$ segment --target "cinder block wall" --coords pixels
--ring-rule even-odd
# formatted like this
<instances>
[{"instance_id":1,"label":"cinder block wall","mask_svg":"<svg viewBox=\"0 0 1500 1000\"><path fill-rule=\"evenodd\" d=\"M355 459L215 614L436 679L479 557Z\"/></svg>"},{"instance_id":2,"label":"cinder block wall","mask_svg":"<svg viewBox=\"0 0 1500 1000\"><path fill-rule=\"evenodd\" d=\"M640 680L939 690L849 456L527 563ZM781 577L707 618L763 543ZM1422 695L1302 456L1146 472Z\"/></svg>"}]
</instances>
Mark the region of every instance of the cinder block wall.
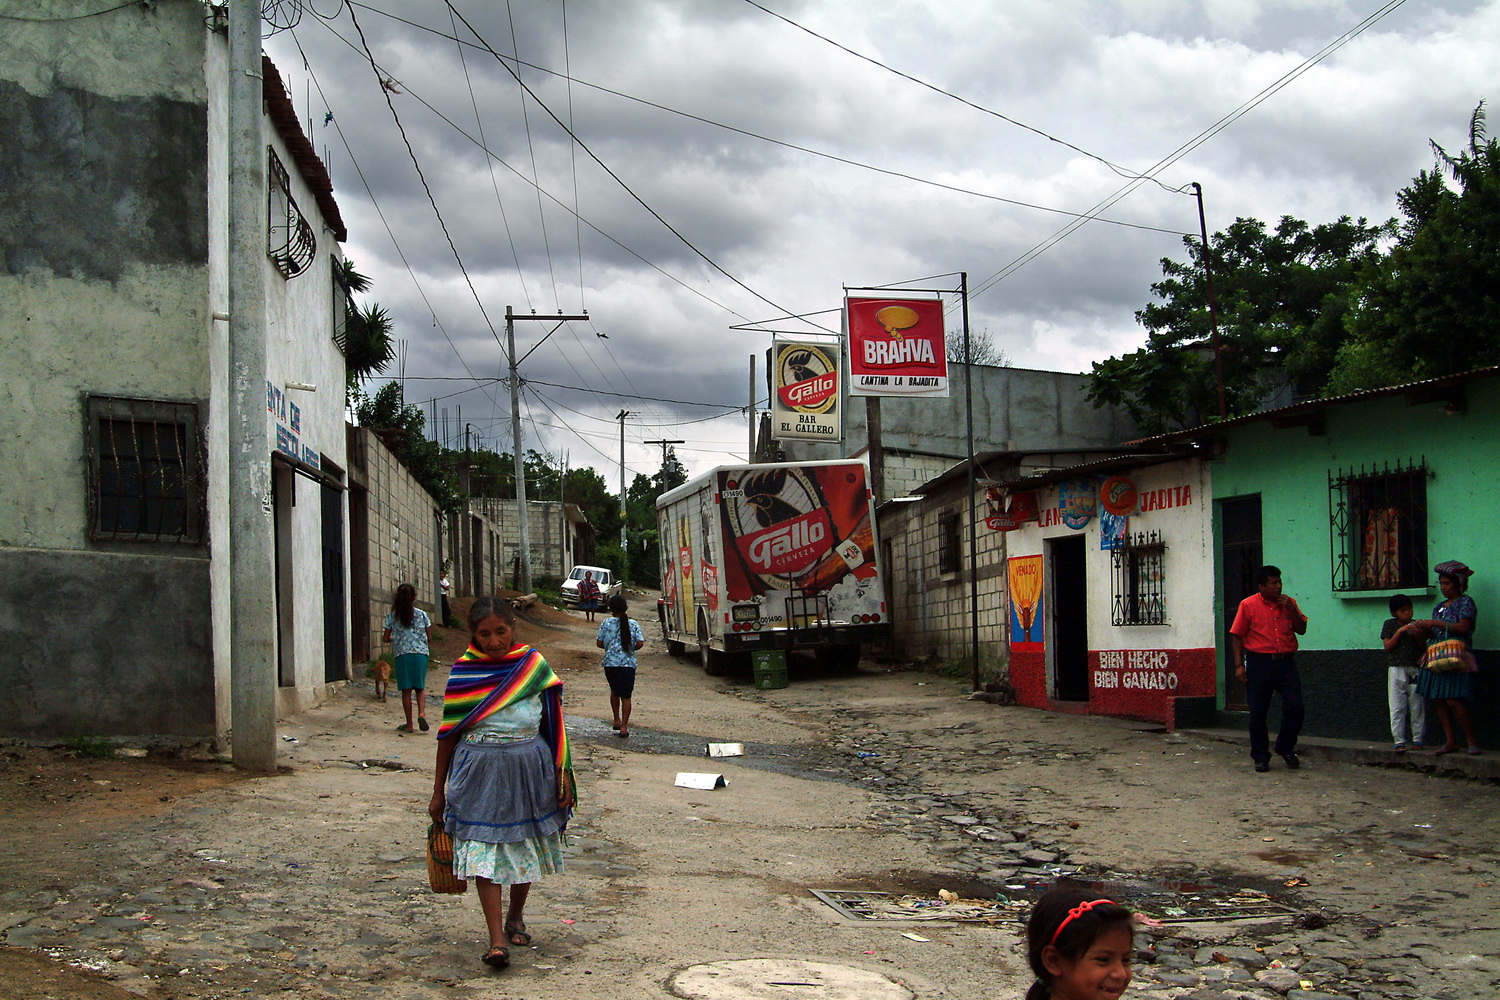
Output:
<instances>
[{"instance_id":1,"label":"cinder block wall","mask_svg":"<svg viewBox=\"0 0 1500 1000\"><path fill-rule=\"evenodd\" d=\"M375 434L365 429L368 481L370 629L372 650L379 650L383 618L390 609L396 587L405 581L417 588L417 604L436 619L438 541L438 507L432 498Z\"/></svg>"}]
</instances>

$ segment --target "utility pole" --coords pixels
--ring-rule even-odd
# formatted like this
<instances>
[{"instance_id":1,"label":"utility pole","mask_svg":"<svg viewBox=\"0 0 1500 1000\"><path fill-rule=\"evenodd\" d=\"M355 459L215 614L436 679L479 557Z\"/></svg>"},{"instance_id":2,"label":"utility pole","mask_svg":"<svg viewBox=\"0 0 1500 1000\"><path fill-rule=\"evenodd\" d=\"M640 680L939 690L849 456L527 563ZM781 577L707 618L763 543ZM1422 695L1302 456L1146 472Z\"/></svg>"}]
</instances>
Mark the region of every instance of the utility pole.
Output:
<instances>
[{"instance_id":1,"label":"utility pole","mask_svg":"<svg viewBox=\"0 0 1500 1000\"><path fill-rule=\"evenodd\" d=\"M1203 197L1201 184L1192 181L1198 209L1207 295L1208 299L1212 346L1214 357L1220 419L1227 419L1227 410L1223 374L1215 295Z\"/></svg>"},{"instance_id":2,"label":"utility pole","mask_svg":"<svg viewBox=\"0 0 1500 1000\"><path fill-rule=\"evenodd\" d=\"M661 440L654 440L641 442L646 445L662 445L662 463L664 470L668 459L668 450L669 446L686 442L682 439L676 439L668 440L665 439Z\"/></svg>"},{"instance_id":3,"label":"utility pole","mask_svg":"<svg viewBox=\"0 0 1500 1000\"><path fill-rule=\"evenodd\" d=\"M631 411L621 409L616 418L620 423L620 515L621 519L620 538L620 547L626 560L625 569L622 573L622 577L628 577L628 558L629 554L627 538L626 472L625 461L625 432L624 421L627 416L634 415Z\"/></svg>"},{"instance_id":4,"label":"utility pole","mask_svg":"<svg viewBox=\"0 0 1500 1000\"><path fill-rule=\"evenodd\" d=\"M748 462L754 464L756 460L756 393L755 388L757 359L755 354L750 354L749 377L748 408L749 419L748 428ZM663 461L665 465L665 445Z\"/></svg>"},{"instance_id":5,"label":"utility pole","mask_svg":"<svg viewBox=\"0 0 1500 1000\"><path fill-rule=\"evenodd\" d=\"M265 321L265 144L261 126L264 91L262 73L260 0L230 0L228 86L229 234L228 257L229 363L228 476L230 595L229 628L232 747L233 764L248 770L273 772L276 768L275 697L277 684L276 607L270 430L265 403L267 356Z\"/></svg>"},{"instance_id":6,"label":"utility pole","mask_svg":"<svg viewBox=\"0 0 1500 1000\"><path fill-rule=\"evenodd\" d=\"M532 347L532 352L561 327L562 323L571 320L588 321L587 311L580 315L565 315L560 312L555 315L516 315L511 306L507 305L505 314L506 326L506 343L509 377L512 435L519 543L519 572L518 589L523 593L531 593L530 539L526 496L520 415L520 382L518 367L522 358L518 358L515 345L514 324L517 320L546 321L557 321L557 325Z\"/></svg>"},{"instance_id":7,"label":"utility pole","mask_svg":"<svg viewBox=\"0 0 1500 1000\"><path fill-rule=\"evenodd\" d=\"M973 661L972 676L972 690L978 691L980 683L980 665L977 542L977 531L975 501L975 481L976 477L973 414L972 373L974 365L971 350L967 272L961 273L959 294L961 299L965 366L965 405L966 427L968 518L969 526L968 549L969 558L970 624Z\"/></svg>"}]
</instances>

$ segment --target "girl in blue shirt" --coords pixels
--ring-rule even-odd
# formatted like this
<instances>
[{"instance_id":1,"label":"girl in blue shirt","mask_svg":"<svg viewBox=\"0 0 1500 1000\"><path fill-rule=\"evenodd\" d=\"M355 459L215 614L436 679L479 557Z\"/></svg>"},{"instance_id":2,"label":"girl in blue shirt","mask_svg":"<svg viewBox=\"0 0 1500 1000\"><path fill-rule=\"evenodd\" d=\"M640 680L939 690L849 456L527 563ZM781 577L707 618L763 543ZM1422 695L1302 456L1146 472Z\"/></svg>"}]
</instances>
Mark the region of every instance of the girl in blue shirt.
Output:
<instances>
[{"instance_id":1,"label":"girl in blue shirt","mask_svg":"<svg viewBox=\"0 0 1500 1000\"><path fill-rule=\"evenodd\" d=\"M596 638L596 646L604 651L603 666L611 692L610 700L613 717L613 728L619 737L628 737L633 692L637 664L634 652L644 646L644 636L638 623L627 616L628 606L624 598L618 595L608 599L607 608L612 617L601 623Z\"/></svg>"}]
</instances>

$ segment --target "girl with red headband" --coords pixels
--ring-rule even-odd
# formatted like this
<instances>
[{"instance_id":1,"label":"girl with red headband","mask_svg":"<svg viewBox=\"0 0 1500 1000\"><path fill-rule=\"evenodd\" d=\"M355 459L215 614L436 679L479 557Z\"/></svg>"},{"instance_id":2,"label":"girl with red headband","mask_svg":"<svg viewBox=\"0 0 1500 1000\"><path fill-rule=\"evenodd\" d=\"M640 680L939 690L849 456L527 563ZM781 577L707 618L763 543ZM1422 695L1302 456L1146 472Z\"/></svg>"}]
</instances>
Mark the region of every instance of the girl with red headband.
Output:
<instances>
[{"instance_id":1,"label":"girl with red headband","mask_svg":"<svg viewBox=\"0 0 1500 1000\"><path fill-rule=\"evenodd\" d=\"M1117 1000L1131 981L1134 948L1131 911L1084 888L1060 884L1047 891L1034 906L1027 923L1028 961L1037 979L1026 994L1026 1000Z\"/></svg>"}]
</instances>

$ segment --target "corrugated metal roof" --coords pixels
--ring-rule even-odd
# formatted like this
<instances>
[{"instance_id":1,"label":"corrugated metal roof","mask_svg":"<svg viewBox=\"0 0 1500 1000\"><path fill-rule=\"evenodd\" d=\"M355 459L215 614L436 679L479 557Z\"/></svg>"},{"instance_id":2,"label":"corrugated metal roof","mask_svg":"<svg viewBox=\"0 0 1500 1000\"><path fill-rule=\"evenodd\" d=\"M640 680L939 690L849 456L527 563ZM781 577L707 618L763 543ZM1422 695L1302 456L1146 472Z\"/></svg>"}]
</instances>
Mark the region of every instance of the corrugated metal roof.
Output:
<instances>
[{"instance_id":1,"label":"corrugated metal roof","mask_svg":"<svg viewBox=\"0 0 1500 1000\"><path fill-rule=\"evenodd\" d=\"M1500 374L1500 366L1488 366L1466 371L1398 385L1357 391L1337 396L1320 398L1209 423L1190 428L1126 442L1127 445L1162 445L1207 436L1222 430L1255 422L1311 413L1349 403L1387 397L1464 384Z\"/></svg>"}]
</instances>

